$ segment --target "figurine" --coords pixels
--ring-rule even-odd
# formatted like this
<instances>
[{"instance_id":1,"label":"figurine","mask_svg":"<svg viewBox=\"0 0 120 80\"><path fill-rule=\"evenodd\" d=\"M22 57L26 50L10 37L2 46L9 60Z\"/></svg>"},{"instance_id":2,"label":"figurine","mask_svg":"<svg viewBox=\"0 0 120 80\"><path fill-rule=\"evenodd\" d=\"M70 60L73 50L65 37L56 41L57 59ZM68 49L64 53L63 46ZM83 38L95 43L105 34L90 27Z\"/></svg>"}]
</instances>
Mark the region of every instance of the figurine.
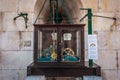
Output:
<instances>
[{"instance_id":1,"label":"figurine","mask_svg":"<svg viewBox=\"0 0 120 80\"><path fill-rule=\"evenodd\" d=\"M56 61L55 60L57 59L57 55L54 50L53 53L51 55L52 60Z\"/></svg>"},{"instance_id":2,"label":"figurine","mask_svg":"<svg viewBox=\"0 0 120 80\"><path fill-rule=\"evenodd\" d=\"M42 54L38 59L38 61L44 61L42 62L49 61L47 62L51 61L55 61L57 58L57 54L55 52L55 46L54 45L50 45L50 47L46 49L45 48L42 52Z\"/></svg>"},{"instance_id":3,"label":"figurine","mask_svg":"<svg viewBox=\"0 0 120 80\"><path fill-rule=\"evenodd\" d=\"M63 59L61 60L66 61L74 61L72 62L76 61L79 61L79 57L77 57L74 53L74 51L70 48L65 48L63 52Z\"/></svg>"}]
</instances>

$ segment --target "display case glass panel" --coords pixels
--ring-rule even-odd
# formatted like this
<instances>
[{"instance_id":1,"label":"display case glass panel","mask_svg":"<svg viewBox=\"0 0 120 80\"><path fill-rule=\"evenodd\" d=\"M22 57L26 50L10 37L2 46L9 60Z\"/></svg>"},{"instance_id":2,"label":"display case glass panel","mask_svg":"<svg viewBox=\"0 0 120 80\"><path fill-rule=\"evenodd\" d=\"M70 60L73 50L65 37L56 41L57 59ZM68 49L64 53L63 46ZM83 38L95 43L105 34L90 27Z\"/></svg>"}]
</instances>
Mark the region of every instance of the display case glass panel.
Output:
<instances>
[{"instance_id":1,"label":"display case glass panel","mask_svg":"<svg viewBox=\"0 0 120 80\"><path fill-rule=\"evenodd\" d=\"M57 51L56 53L57 49L57 45L56 47L57 43L56 44L57 40L57 35L56 28L43 28L41 29L40 29L36 32L38 32L38 53L37 51L38 55L37 58L38 56L38 61L41 62L53 62L57 61Z\"/></svg>"},{"instance_id":2,"label":"display case glass panel","mask_svg":"<svg viewBox=\"0 0 120 80\"><path fill-rule=\"evenodd\" d=\"M35 37L38 37L36 38L35 38L37 42L37 44L35 41L35 50L37 47L37 52L35 52L35 54L37 53L37 62L81 62L81 59L83 63L84 59L83 61L84 57L84 30L83 30L84 28L78 25L76 26L70 26L66 25L68 26L58 25L60 26L51 25L47 26L49 25L40 26L40 24L38 27L34 27L36 28L35 31Z\"/></svg>"},{"instance_id":3,"label":"display case glass panel","mask_svg":"<svg viewBox=\"0 0 120 80\"><path fill-rule=\"evenodd\" d=\"M76 29L72 28L68 29L64 28L62 29L61 30L61 41L62 45L61 49L62 53L61 51L62 61L67 62L74 62L78 61L79 62L81 58L80 56L81 54L80 48L81 50L81 44L80 46L81 42L80 43L81 39L80 41L81 37L81 35L80 37L81 31L79 29L75 28Z\"/></svg>"}]
</instances>

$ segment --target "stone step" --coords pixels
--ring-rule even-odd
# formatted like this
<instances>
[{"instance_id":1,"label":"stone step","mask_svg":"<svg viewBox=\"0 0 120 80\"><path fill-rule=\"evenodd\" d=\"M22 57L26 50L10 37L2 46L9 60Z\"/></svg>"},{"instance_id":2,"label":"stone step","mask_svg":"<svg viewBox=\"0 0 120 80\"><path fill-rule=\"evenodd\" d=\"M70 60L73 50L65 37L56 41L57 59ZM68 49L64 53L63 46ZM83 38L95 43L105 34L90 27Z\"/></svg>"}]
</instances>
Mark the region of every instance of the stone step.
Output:
<instances>
[{"instance_id":1,"label":"stone step","mask_svg":"<svg viewBox=\"0 0 120 80\"><path fill-rule=\"evenodd\" d=\"M46 76L26 76L28 77L24 80L48 80L44 77ZM84 75L83 80L102 80L102 77L96 76L85 76ZM79 78L76 78L75 80L82 80L80 76ZM69 79L65 78L67 79L64 80L71 80ZM65 79L59 78L63 80ZM56 80L59 79L58 77ZM73 80L74 80L74 79L73 79Z\"/></svg>"},{"instance_id":2,"label":"stone step","mask_svg":"<svg viewBox=\"0 0 120 80\"><path fill-rule=\"evenodd\" d=\"M46 80L45 76L27 76L25 80Z\"/></svg>"},{"instance_id":3,"label":"stone step","mask_svg":"<svg viewBox=\"0 0 120 80\"><path fill-rule=\"evenodd\" d=\"M102 80L102 77L98 76L85 76L84 75L83 80Z\"/></svg>"}]
</instances>

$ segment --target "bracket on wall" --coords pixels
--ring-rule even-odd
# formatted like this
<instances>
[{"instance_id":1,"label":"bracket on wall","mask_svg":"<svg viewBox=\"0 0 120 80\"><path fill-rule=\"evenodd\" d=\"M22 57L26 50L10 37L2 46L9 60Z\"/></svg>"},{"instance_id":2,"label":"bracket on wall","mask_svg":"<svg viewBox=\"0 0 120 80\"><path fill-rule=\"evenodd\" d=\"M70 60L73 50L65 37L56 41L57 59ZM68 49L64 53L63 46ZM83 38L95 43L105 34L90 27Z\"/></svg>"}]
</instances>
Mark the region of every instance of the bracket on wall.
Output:
<instances>
[{"instance_id":1,"label":"bracket on wall","mask_svg":"<svg viewBox=\"0 0 120 80\"><path fill-rule=\"evenodd\" d=\"M24 18L26 29L28 26L27 27L28 17L28 13L24 13L20 12L22 13L18 14L19 15L15 17L14 20L14 22L17 18L22 17Z\"/></svg>"}]
</instances>

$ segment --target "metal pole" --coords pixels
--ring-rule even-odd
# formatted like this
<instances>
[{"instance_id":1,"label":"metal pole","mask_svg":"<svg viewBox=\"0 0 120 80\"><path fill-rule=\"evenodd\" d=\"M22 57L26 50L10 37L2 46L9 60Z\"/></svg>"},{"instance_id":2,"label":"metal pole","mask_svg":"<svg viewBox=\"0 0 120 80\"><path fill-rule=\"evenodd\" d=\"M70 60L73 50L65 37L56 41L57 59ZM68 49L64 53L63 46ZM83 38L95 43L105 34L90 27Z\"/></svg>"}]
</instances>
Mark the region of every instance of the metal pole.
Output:
<instances>
[{"instance_id":1,"label":"metal pole","mask_svg":"<svg viewBox=\"0 0 120 80\"><path fill-rule=\"evenodd\" d=\"M88 35L91 35L92 33L92 15L93 17L91 8L81 8L81 10L87 10L89 12L79 21L82 21L87 15L88 17ZM93 65L93 59L89 59L89 67L92 67Z\"/></svg>"},{"instance_id":2,"label":"metal pole","mask_svg":"<svg viewBox=\"0 0 120 80\"><path fill-rule=\"evenodd\" d=\"M53 15L52 4L52 0L50 0L50 22L52 25L53 21Z\"/></svg>"},{"instance_id":3,"label":"metal pole","mask_svg":"<svg viewBox=\"0 0 120 80\"><path fill-rule=\"evenodd\" d=\"M58 23L58 0L56 0L56 18L55 16L56 20L57 25Z\"/></svg>"},{"instance_id":4,"label":"metal pole","mask_svg":"<svg viewBox=\"0 0 120 80\"><path fill-rule=\"evenodd\" d=\"M92 10L90 9L88 9L88 35L91 35L92 33ZM89 67L92 67L93 65L93 59L89 59Z\"/></svg>"}]
</instances>

